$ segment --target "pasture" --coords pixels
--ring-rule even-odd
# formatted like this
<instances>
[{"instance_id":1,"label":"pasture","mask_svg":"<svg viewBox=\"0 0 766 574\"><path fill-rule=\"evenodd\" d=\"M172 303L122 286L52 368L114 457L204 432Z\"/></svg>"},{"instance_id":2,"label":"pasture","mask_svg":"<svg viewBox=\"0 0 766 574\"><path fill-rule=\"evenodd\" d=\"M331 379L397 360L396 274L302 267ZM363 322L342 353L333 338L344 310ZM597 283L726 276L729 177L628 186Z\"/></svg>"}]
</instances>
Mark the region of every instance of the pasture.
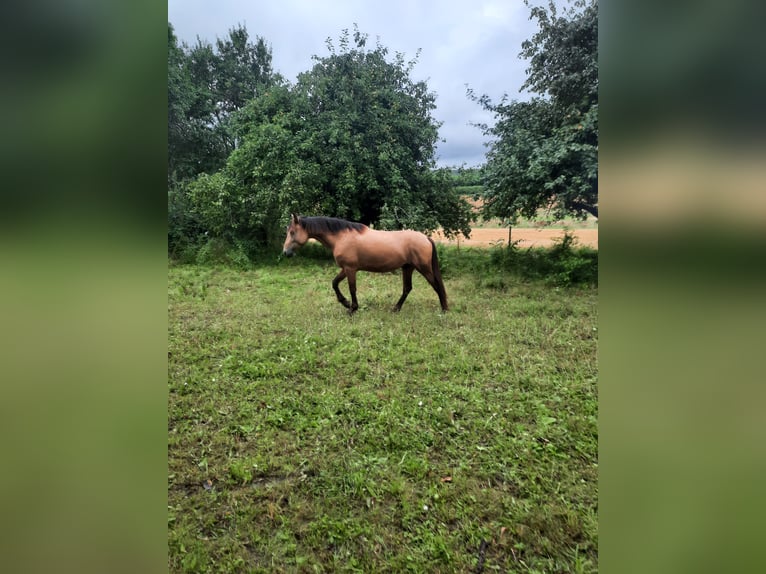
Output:
<instances>
[{"instance_id":1,"label":"pasture","mask_svg":"<svg viewBox=\"0 0 766 574\"><path fill-rule=\"evenodd\" d=\"M168 541L168 569L173 572L592 572L598 569L597 530L597 287L588 286L557 287L547 282L476 271L489 262L489 251L439 247L450 311L441 314L437 295L421 276L415 273L412 291L399 314L390 311L401 293L401 274L358 274L359 311L351 318L336 300L330 283L337 271L333 261L306 246L306 254L246 270L188 265L169 267Z\"/></svg>"}]
</instances>

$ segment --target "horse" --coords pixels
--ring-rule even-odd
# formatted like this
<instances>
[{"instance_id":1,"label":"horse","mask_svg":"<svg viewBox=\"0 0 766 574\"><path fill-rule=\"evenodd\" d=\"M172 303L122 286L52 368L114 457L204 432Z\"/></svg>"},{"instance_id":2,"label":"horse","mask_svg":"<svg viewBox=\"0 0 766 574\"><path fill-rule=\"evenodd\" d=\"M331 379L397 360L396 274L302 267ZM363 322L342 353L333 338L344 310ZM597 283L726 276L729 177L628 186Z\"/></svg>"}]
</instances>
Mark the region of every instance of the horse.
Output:
<instances>
[{"instance_id":1,"label":"horse","mask_svg":"<svg viewBox=\"0 0 766 574\"><path fill-rule=\"evenodd\" d=\"M402 269L403 291L393 310L398 313L412 288L412 271L417 270L436 291L443 311L448 311L448 301L440 270L436 247L432 239L420 232L411 230L391 231L374 230L363 224L330 217L311 217L292 214L283 249L283 255L289 257L310 238L315 239L331 250L335 261L341 270L333 280L332 285L338 300L352 315L359 308L356 287L356 271L365 271L381 273ZM348 280L351 302L340 292L339 285L344 279Z\"/></svg>"}]
</instances>

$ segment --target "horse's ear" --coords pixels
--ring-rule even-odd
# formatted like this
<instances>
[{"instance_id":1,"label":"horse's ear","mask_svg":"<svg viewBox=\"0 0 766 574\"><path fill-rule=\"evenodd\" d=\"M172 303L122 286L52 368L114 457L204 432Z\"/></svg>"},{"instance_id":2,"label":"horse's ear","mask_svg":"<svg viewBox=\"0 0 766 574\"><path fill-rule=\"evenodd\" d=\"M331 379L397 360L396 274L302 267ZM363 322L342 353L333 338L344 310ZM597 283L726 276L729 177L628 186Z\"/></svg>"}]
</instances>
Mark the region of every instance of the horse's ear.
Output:
<instances>
[{"instance_id":1,"label":"horse's ear","mask_svg":"<svg viewBox=\"0 0 766 574\"><path fill-rule=\"evenodd\" d=\"M299 224L299 220L298 216L294 213L292 213L291 216L292 222L297 225Z\"/></svg>"}]
</instances>

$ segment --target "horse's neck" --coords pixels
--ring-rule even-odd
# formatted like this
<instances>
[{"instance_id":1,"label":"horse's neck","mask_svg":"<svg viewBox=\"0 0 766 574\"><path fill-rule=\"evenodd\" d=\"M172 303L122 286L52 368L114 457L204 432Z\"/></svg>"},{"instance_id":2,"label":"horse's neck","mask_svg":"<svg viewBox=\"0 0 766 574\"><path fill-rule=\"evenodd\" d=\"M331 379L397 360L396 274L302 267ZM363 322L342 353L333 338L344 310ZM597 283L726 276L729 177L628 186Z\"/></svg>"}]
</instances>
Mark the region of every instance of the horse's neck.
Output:
<instances>
[{"instance_id":1,"label":"horse's neck","mask_svg":"<svg viewBox=\"0 0 766 574\"><path fill-rule=\"evenodd\" d=\"M336 238L335 237L325 233L310 233L309 238L315 239L328 249L333 250L334 248Z\"/></svg>"}]
</instances>

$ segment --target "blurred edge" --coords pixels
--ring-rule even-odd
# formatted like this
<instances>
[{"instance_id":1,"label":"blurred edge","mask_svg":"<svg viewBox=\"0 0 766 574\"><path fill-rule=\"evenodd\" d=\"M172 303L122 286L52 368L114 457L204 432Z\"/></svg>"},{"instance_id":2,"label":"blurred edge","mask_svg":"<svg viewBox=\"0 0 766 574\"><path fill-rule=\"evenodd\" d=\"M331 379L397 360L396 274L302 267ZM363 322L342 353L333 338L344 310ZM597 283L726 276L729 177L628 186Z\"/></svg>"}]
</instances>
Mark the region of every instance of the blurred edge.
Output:
<instances>
[{"instance_id":1,"label":"blurred edge","mask_svg":"<svg viewBox=\"0 0 766 574\"><path fill-rule=\"evenodd\" d=\"M131 3L53 0L9 4L4 11L1 104L3 127L0 155L3 177L0 219L0 304L3 376L0 421L5 446L0 485L0 552L6 572L166 572L166 200L166 6L144 0Z\"/></svg>"},{"instance_id":2,"label":"blurred edge","mask_svg":"<svg viewBox=\"0 0 766 574\"><path fill-rule=\"evenodd\" d=\"M692 3L602 2L600 9L601 230L600 245L600 569L607 572L690 572L753 571L764 559L760 522L766 506L761 484L766 468L763 367L766 253L766 76L761 71L766 42L759 29L765 15L762 3L738 1L723 3L710 0Z\"/></svg>"},{"instance_id":3,"label":"blurred edge","mask_svg":"<svg viewBox=\"0 0 766 574\"><path fill-rule=\"evenodd\" d=\"M165 270L166 7L145 1L125 4L87 1L17 3L8 7L4 52L2 165L4 177L0 246L4 373L0 417L6 447L0 507L4 518L0 550L9 571L104 572L166 571L166 275ZM747 571L763 561L759 519L766 507L759 487L765 464L762 372L764 235L764 139L763 8L756 2L709 0L695 3L603 2L600 9L602 236L600 241L601 339L601 570L622 572Z\"/></svg>"}]
</instances>

